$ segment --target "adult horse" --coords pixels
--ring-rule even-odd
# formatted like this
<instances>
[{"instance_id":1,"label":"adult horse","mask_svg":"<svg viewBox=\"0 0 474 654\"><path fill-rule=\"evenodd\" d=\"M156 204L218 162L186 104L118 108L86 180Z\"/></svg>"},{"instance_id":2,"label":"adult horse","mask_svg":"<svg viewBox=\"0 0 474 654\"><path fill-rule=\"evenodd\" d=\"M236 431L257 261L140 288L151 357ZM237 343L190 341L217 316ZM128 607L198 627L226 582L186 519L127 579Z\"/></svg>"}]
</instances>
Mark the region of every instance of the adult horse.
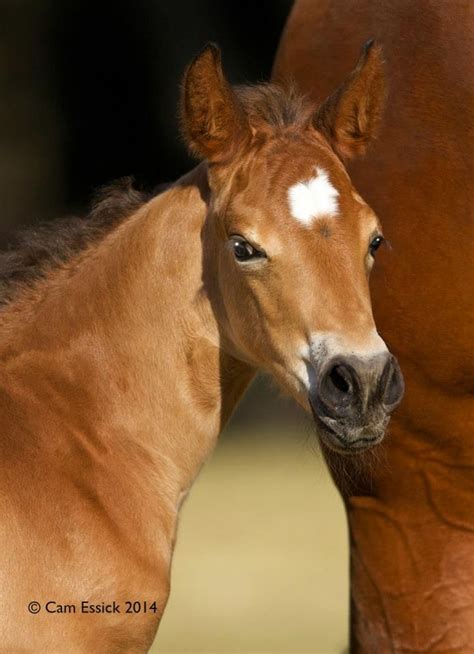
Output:
<instances>
[{"instance_id":1,"label":"adult horse","mask_svg":"<svg viewBox=\"0 0 474 654\"><path fill-rule=\"evenodd\" d=\"M474 388L473 321L474 49L474 8L471 2L423 0L412 2L385 0L297 0L282 37L274 69L275 79L291 78L314 99L326 96L344 73L361 40L372 36L383 45L390 87L386 118L380 137L361 166L352 172L358 186L382 219L394 252L382 259L373 278L375 315L401 363L407 382L406 398L394 421L386 447L389 466L376 469L369 487L344 492L351 533L352 652L383 654L387 652L426 652L465 653L474 651L474 491L473 392Z\"/></svg>"},{"instance_id":2,"label":"adult horse","mask_svg":"<svg viewBox=\"0 0 474 654\"><path fill-rule=\"evenodd\" d=\"M2 261L5 305L0 314L0 418L1 424L0 493L2 513L0 560L2 602L0 643L3 652L144 652L151 644L168 596L170 567L179 508L226 420L257 368L266 370L315 417L325 446L350 455L378 443L404 388L398 366L374 328L367 277L382 238L377 217L354 190L347 174L324 132L333 123L349 125L359 111L364 113L364 138L368 140L377 127L383 99L383 73L378 49L369 47L338 99L316 110L297 96L268 85L234 91L223 76L218 49L210 45L191 63L184 80L182 106L184 135L191 150L206 161L163 193L147 201L131 190L110 193L100 202L89 224L63 225L38 242L30 241ZM349 134L344 143L347 155L362 148Z\"/></svg>"}]
</instances>

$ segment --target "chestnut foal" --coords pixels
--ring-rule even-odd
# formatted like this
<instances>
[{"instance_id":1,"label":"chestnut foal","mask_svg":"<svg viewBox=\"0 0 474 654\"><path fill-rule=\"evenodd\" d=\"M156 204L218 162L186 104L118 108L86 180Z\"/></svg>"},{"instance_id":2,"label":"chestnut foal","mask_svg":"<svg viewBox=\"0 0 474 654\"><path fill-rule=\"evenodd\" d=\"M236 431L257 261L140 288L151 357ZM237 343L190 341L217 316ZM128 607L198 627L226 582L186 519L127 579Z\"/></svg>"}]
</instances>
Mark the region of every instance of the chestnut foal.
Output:
<instances>
[{"instance_id":1,"label":"chestnut foal","mask_svg":"<svg viewBox=\"0 0 474 654\"><path fill-rule=\"evenodd\" d=\"M391 412L402 396L403 382L396 362L375 330L367 282L375 251L383 240L377 218L353 188L342 161L363 151L378 126L384 94L382 65L378 48L368 46L352 76L317 111L293 94L268 85L233 90L223 76L218 48L209 45L191 64L185 76L182 101L183 132L191 150L205 161L166 191L143 203L134 191L104 198L74 251L72 234L65 234L63 252L53 252L32 271L27 262L4 282L6 302L0 314L1 343L0 418L2 426L0 492L3 519L1 533L2 610L0 640L2 652L145 652L151 645L168 597L170 569L179 509L231 412L258 369L267 371L314 417L324 446L349 454L381 442Z\"/></svg>"}]
</instances>

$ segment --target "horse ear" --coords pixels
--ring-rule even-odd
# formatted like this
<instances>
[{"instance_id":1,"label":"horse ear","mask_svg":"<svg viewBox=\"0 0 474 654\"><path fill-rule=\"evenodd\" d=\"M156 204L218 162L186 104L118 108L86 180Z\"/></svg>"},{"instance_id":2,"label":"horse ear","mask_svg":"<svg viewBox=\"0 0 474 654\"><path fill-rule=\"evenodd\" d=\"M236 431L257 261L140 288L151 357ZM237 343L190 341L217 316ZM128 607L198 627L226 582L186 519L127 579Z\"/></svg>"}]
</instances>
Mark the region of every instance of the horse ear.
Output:
<instances>
[{"instance_id":1,"label":"horse ear","mask_svg":"<svg viewBox=\"0 0 474 654\"><path fill-rule=\"evenodd\" d=\"M385 88L384 68L382 56L382 49L371 40L364 47L357 66L345 82L325 101L316 113L313 122L314 126L326 136L341 159L346 160L365 153L368 144L377 134L381 121L386 93Z\"/></svg>"},{"instance_id":2,"label":"horse ear","mask_svg":"<svg viewBox=\"0 0 474 654\"><path fill-rule=\"evenodd\" d=\"M219 162L228 157L239 143L243 142L250 134L250 129L244 112L235 93L226 79L222 70L220 49L215 44L208 44L187 68L183 82L181 104L182 128L185 139L192 153L211 162Z\"/></svg>"}]
</instances>

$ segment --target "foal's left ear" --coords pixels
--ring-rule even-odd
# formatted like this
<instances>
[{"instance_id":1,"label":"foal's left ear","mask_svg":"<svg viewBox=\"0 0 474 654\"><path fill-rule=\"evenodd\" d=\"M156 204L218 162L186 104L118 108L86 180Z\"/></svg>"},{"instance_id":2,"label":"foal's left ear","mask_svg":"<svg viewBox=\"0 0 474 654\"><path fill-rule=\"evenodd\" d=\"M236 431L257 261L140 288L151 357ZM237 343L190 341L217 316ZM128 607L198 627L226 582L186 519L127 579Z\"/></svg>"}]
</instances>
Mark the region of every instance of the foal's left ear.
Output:
<instances>
[{"instance_id":1,"label":"foal's left ear","mask_svg":"<svg viewBox=\"0 0 474 654\"><path fill-rule=\"evenodd\" d=\"M349 77L323 104L315 114L313 125L327 137L336 152L342 160L348 160L356 156L364 154L370 141L376 136L381 120L386 92L385 87L384 70L381 46L375 45L373 40L365 44L360 58L356 67Z\"/></svg>"},{"instance_id":2,"label":"foal's left ear","mask_svg":"<svg viewBox=\"0 0 474 654\"><path fill-rule=\"evenodd\" d=\"M186 71L183 82L181 104L182 126L185 139L192 153L211 162L220 162L229 157L237 146L250 136L250 130L245 114L235 93L223 74L220 50L215 44L208 44L191 63Z\"/></svg>"}]
</instances>

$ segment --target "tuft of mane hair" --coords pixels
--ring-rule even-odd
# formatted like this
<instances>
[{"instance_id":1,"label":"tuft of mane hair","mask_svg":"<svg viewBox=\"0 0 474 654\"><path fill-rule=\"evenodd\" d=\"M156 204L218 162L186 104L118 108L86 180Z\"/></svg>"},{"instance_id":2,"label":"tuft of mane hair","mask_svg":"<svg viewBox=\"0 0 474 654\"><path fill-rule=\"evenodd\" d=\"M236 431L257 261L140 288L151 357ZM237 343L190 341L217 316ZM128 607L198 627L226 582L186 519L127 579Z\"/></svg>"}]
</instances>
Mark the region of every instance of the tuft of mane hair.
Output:
<instances>
[{"instance_id":1,"label":"tuft of mane hair","mask_svg":"<svg viewBox=\"0 0 474 654\"><path fill-rule=\"evenodd\" d=\"M94 196L91 210L88 216L80 218L75 216L44 223L19 231L13 235L4 252L0 252L0 306L11 302L22 288L32 285L35 281L45 276L51 269L62 265L91 244L100 240L147 201L150 196L133 188L133 179L127 177L101 188Z\"/></svg>"},{"instance_id":2,"label":"tuft of mane hair","mask_svg":"<svg viewBox=\"0 0 474 654\"><path fill-rule=\"evenodd\" d=\"M251 124L258 125L266 125L276 129L284 129L289 127L306 128L311 121L314 111L314 106L308 101L307 97L298 92L292 85L288 88L275 84L267 83L267 84L236 86L235 91Z\"/></svg>"}]
</instances>

